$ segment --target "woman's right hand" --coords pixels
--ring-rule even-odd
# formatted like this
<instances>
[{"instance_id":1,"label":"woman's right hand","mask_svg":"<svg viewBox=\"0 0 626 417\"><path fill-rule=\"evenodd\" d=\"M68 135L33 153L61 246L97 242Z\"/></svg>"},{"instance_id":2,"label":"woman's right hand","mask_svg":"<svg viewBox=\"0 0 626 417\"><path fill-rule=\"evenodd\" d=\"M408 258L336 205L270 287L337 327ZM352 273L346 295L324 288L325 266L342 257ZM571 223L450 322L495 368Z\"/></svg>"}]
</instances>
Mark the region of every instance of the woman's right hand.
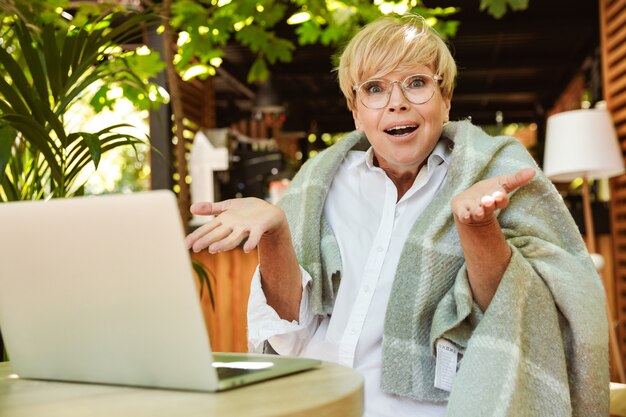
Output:
<instances>
[{"instance_id":1,"label":"woman's right hand","mask_svg":"<svg viewBox=\"0 0 626 417\"><path fill-rule=\"evenodd\" d=\"M212 215L217 216L198 228L187 236L185 241L188 248L196 252L206 249L211 253L215 253L230 250L239 246L242 241L247 238L243 248L244 252L250 252L258 245L261 238L268 237L284 228L288 228L286 216L282 210L270 203L258 198L245 198L231 199L213 203L207 202L193 204L190 209L191 213L198 215Z\"/></svg>"}]
</instances>

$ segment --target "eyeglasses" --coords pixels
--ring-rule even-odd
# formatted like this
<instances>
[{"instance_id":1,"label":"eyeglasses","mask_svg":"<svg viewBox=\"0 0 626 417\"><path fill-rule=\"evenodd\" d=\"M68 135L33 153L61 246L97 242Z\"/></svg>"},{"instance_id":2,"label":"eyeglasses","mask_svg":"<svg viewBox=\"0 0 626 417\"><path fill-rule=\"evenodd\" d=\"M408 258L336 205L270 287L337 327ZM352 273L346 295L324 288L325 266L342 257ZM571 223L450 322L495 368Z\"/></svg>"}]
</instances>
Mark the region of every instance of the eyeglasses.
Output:
<instances>
[{"instance_id":1,"label":"eyeglasses","mask_svg":"<svg viewBox=\"0 0 626 417\"><path fill-rule=\"evenodd\" d=\"M410 102L414 104L423 104L429 101L433 96L438 82L443 79L440 75L418 74L407 76L403 81L397 80L392 82L382 79L374 79L368 80L359 85L354 87L357 96L364 106L371 109L380 109L385 107L389 102L393 87L395 83L399 84L405 98Z\"/></svg>"}]
</instances>

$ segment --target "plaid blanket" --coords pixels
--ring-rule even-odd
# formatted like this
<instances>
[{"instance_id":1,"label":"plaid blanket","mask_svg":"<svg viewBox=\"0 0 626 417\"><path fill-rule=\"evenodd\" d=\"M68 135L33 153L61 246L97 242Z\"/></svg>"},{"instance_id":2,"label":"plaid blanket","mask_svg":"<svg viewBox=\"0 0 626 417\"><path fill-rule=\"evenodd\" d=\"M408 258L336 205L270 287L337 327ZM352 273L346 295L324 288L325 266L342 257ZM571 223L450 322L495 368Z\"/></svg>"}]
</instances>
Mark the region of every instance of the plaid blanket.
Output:
<instances>
[{"instance_id":1,"label":"plaid blanket","mask_svg":"<svg viewBox=\"0 0 626 417\"><path fill-rule=\"evenodd\" d=\"M385 317L383 341L382 388L386 392L423 401L448 402L448 416L551 416L608 416L608 329L603 288L576 226L556 189L540 171L524 147L515 138L490 136L467 121L447 123L442 134L454 142L448 177L433 201L414 225L402 252ZM316 314L330 314L341 277L341 257L332 231L323 217L323 205L334 174L349 150L369 148L369 143L361 132L351 132L337 143L304 164L280 202L287 215L298 260L313 278L310 304ZM463 255L450 208L451 198L480 180L502 174L509 174L529 165L538 169L535 178L512 194L509 206L497 215L512 253L512 258L489 308L483 313L474 303L467 278ZM436 340L443 337L465 350L451 393L434 387Z\"/></svg>"}]
</instances>

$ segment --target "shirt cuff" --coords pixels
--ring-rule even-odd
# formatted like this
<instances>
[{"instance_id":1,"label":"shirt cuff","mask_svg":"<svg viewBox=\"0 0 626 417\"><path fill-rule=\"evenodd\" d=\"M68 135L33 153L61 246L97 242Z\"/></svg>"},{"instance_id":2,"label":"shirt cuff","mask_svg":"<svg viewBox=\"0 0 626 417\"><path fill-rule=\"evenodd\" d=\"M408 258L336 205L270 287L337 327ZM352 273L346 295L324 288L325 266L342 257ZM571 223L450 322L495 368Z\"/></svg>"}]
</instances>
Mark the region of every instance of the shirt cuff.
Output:
<instances>
[{"instance_id":1,"label":"shirt cuff","mask_svg":"<svg viewBox=\"0 0 626 417\"><path fill-rule=\"evenodd\" d=\"M314 317L309 308L309 284L312 278L301 266L302 284L302 295L298 321L288 321L280 318L278 314L267 302L261 283L260 272L258 266L251 282L251 287L248 305L248 340L250 352L262 352L265 340L269 341L275 351L281 355L298 355L314 331Z\"/></svg>"}]
</instances>

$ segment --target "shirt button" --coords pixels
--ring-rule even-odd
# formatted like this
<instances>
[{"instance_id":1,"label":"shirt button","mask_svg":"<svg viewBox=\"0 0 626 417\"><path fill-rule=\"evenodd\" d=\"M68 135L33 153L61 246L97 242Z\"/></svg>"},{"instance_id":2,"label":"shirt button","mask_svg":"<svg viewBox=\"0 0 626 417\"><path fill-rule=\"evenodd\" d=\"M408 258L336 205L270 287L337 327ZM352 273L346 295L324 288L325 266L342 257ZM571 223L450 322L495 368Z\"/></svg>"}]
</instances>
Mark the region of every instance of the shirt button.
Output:
<instances>
[{"instance_id":1,"label":"shirt button","mask_svg":"<svg viewBox=\"0 0 626 417\"><path fill-rule=\"evenodd\" d=\"M382 246L378 246L377 249L378 252L381 253L385 250L384 249Z\"/></svg>"},{"instance_id":2,"label":"shirt button","mask_svg":"<svg viewBox=\"0 0 626 417\"><path fill-rule=\"evenodd\" d=\"M350 332L351 334L352 335L356 335L357 333L357 331L354 327L353 330L352 328Z\"/></svg>"},{"instance_id":3,"label":"shirt button","mask_svg":"<svg viewBox=\"0 0 626 417\"><path fill-rule=\"evenodd\" d=\"M363 287L363 291L366 293L368 293L370 289L370 288L368 285L364 285Z\"/></svg>"}]
</instances>

